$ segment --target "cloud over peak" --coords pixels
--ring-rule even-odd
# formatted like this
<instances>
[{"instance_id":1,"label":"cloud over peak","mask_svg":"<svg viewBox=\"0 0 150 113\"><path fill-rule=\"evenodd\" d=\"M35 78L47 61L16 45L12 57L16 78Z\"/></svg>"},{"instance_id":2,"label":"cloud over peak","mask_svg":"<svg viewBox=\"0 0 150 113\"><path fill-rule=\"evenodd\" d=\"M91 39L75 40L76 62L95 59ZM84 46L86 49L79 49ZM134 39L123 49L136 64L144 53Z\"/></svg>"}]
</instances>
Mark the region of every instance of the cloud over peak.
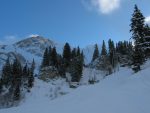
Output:
<instances>
[{"instance_id":1,"label":"cloud over peak","mask_svg":"<svg viewBox=\"0 0 150 113\"><path fill-rule=\"evenodd\" d=\"M120 7L120 0L82 0L85 1L83 2L87 4L88 2L88 9L90 6L90 10L92 7L92 9L96 9L99 13L106 14L110 14L111 13Z\"/></svg>"}]
</instances>

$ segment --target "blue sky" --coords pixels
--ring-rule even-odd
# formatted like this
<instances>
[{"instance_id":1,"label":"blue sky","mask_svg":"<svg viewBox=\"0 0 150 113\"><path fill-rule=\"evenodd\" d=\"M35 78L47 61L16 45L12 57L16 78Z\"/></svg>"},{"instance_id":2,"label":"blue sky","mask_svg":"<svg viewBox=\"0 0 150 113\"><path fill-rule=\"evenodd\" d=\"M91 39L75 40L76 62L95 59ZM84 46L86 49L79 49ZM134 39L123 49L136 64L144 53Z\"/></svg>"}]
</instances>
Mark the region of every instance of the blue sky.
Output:
<instances>
[{"instance_id":1,"label":"blue sky","mask_svg":"<svg viewBox=\"0 0 150 113\"><path fill-rule=\"evenodd\" d=\"M79 45L83 47L87 45L97 43L101 44L103 39L107 41L111 37L114 41L125 40L129 40L130 36L129 31L130 27L129 27L131 15L133 12L134 3L135 5L136 3L150 23L150 10L149 3L150 5L150 0L0 0L0 43L2 44L6 43L9 44L27 37L32 34L38 34L56 41L57 42L68 42L75 46Z\"/></svg>"}]
</instances>

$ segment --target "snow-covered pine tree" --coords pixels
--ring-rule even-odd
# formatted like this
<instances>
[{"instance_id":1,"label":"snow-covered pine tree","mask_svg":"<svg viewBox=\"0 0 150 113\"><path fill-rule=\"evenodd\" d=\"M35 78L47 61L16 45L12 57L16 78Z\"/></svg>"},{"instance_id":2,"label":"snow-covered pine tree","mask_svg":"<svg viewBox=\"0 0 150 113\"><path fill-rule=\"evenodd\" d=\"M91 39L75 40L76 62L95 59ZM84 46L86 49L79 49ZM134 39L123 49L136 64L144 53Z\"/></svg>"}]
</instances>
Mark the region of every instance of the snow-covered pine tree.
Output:
<instances>
[{"instance_id":1,"label":"snow-covered pine tree","mask_svg":"<svg viewBox=\"0 0 150 113\"><path fill-rule=\"evenodd\" d=\"M149 58L150 56L150 27L147 25L145 25L145 32L144 43L143 41L142 46L144 50L146 57Z\"/></svg>"},{"instance_id":2,"label":"snow-covered pine tree","mask_svg":"<svg viewBox=\"0 0 150 113\"><path fill-rule=\"evenodd\" d=\"M142 44L144 41L145 34L144 27L145 18L141 12L138 8L137 5L135 5L134 10L134 12L131 19L131 25L130 23L131 28L130 32L132 32L132 39L134 39L135 45L133 55L133 70L137 70L136 71L140 70L140 65L145 61L145 57L144 52L142 46Z\"/></svg>"},{"instance_id":3,"label":"snow-covered pine tree","mask_svg":"<svg viewBox=\"0 0 150 113\"><path fill-rule=\"evenodd\" d=\"M133 61L133 67L132 68L135 73L141 70L141 67L140 66L143 62L142 58L143 60L143 57L140 50L142 50L137 47L139 46L135 46L134 48Z\"/></svg>"},{"instance_id":4,"label":"snow-covered pine tree","mask_svg":"<svg viewBox=\"0 0 150 113\"><path fill-rule=\"evenodd\" d=\"M137 6L138 5L135 5L133 14L132 15L131 22L130 27L131 25L131 29L130 32L132 32L132 39L136 40L135 41L135 45L136 45L140 46L138 45L143 42L143 39L145 35L145 34L144 30L145 32L144 28L145 24L144 25L145 19L145 18Z\"/></svg>"}]
</instances>

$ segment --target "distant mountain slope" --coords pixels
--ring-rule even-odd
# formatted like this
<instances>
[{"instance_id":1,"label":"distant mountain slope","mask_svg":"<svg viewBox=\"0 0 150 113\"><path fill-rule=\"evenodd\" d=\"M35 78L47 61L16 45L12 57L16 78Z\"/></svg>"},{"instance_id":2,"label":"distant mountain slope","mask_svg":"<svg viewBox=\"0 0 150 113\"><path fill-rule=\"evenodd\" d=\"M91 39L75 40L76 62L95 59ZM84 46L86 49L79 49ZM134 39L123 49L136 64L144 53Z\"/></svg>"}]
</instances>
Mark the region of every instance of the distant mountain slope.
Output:
<instances>
[{"instance_id":1,"label":"distant mountain slope","mask_svg":"<svg viewBox=\"0 0 150 113\"><path fill-rule=\"evenodd\" d=\"M0 67L4 64L8 56L13 60L16 57L20 59L22 63L29 62L29 64L32 60L34 58L36 62L37 66L41 66L40 65L45 48L49 47L49 46L53 47L55 46L59 54L62 54L64 45L63 43L57 43L54 41L48 39L41 36L35 35L37 36L32 36L28 38L22 40L14 44L10 45L0 45ZM83 49L84 54L85 58L85 62L87 65L91 61L94 49L94 45L92 45L84 48Z\"/></svg>"},{"instance_id":2,"label":"distant mountain slope","mask_svg":"<svg viewBox=\"0 0 150 113\"><path fill-rule=\"evenodd\" d=\"M19 58L19 60L23 63L28 62L30 63L33 59L34 58L37 64L37 66L39 66L41 62L42 57L45 49L46 48L50 46L53 47L55 46L57 48L58 52L62 52L63 46L63 44L61 44L55 43L55 42L40 36L32 36L34 37L30 37L20 41L14 44L10 45L1 45L0 48L0 60L1 66L3 65L9 55L10 59Z\"/></svg>"}]
</instances>

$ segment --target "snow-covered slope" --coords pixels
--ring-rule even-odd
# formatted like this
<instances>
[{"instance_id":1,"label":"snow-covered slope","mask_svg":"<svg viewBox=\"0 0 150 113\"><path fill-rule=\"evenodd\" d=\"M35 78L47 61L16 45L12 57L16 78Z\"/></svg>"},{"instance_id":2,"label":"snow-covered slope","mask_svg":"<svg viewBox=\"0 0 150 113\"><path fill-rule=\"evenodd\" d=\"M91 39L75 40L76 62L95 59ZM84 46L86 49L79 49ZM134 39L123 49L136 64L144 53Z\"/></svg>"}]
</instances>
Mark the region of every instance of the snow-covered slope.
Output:
<instances>
[{"instance_id":1,"label":"snow-covered slope","mask_svg":"<svg viewBox=\"0 0 150 113\"><path fill-rule=\"evenodd\" d=\"M48 87L47 87L49 83L43 83L38 80L37 80L36 84L27 100L23 102L20 106L7 109L4 109L0 110L0 113L51 113L49 112L56 113L150 113L150 75L149 77L150 69L150 62L146 62L148 63L144 66L143 65L143 69L140 73L133 74L132 70L131 70L127 68L120 68L120 71L113 74L100 81L100 83L93 85L88 85L82 86L72 91L68 94L64 96L58 97L58 98L54 100L50 100L49 96L46 96L45 92L49 93L47 95L51 94L50 93Z\"/></svg>"}]
</instances>

